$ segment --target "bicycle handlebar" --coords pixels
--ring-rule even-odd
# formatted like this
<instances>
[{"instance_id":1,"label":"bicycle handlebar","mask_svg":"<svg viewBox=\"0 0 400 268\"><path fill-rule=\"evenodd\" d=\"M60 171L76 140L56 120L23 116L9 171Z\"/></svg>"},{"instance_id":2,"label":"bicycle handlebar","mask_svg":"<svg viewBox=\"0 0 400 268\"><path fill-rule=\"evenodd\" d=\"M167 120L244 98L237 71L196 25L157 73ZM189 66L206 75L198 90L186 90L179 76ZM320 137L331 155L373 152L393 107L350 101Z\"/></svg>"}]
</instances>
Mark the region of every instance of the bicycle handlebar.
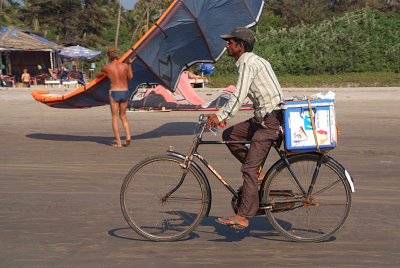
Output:
<instances>
[{"instance_id":1,"label":"bicycle handlebar","mask_svg":"<svg viewBox=\"0 0 400 268\"><path fill-rule=\"evenodd\" d=\"M208 120L208 118L206 118L205 119L204 114L200 114L199 117L199 123L202 124L207 124ZM225 128L226 124L226 122L221 123L217 124L222 128Z\"/></svg>"}]
</instances>

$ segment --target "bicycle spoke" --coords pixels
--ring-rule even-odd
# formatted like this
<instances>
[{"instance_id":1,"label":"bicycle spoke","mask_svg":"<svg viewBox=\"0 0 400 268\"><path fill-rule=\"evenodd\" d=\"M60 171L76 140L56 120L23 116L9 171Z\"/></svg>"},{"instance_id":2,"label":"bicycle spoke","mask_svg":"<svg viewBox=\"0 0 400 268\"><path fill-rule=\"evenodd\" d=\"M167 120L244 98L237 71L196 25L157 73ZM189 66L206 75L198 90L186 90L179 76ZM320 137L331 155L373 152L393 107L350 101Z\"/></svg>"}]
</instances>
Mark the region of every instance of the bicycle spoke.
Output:
<instances>
[{"instance_id":1,"label":"bicycle spoke","mask_svg":"<svg viewBox=\"0 0 400 268\"><path fill-rule=\"evenodd\" d=\"M263 192L267 203L272 205L272 209L267 211L267 216L271 223L281 234L290 239L297 241L321 241L327 239L333 235L344 223L349 214L351 205L350 190L348 183L339 175L340 169L336 168L327 161L324 161L319 169L318 175L314 185L313 184L314 193L309 196L298 196L299 188L290 175L285 165L281 164L277 166L275 172L270 173L267 184L264 185ZM311 184L313 174L320 158L318 154L303 154L290 157L290 165L299 182L303 187Z\"/></svg>"},{"instance_id":2,"label":"bicycle spoke","mask_svg":"<svg viewBox=\"0 0 400 268\"><path fill-rule=\"evenodd\" d=\"M341 182L341 181L339 178L338 180L329 185L318 191L312 194L314 196L316 196L326 191L331 188L337 184Z\"/></svg>"},{"instance_id":3,"label":"bicycle spoke","mask_svg":"<svg viewBox=\"0 0 400 268\"><path fill-rule=\"evenodd\" d=\"M179 239L192 231L200 222L206 211L207 197L204 184L201 176L192 169L188 169L186 175L182 176L181 161L173 157L164 156L162 157L154 157L137 165L126 178L121 191L121 207L125 217L130 226L141 235L149 239L157 241L171 241Z\"/></svg>"}]
</instances>

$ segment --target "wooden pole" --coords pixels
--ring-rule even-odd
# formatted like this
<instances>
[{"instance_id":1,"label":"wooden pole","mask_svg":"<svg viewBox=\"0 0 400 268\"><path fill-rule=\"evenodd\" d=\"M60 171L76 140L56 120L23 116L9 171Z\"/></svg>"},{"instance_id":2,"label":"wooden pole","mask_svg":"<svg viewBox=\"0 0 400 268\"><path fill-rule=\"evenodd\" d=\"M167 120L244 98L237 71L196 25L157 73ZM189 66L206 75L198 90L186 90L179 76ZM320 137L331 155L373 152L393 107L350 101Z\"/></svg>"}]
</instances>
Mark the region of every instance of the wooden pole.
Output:
<instances>
[{"instance_id":1,"label":"wooden pole","mask_svg":"<svg viewBox=\"0 0 400 268\"><path fill-rule=\"evenodd\" d=\"M120 20L122 5L122 0L120 0L119 3L119 9L117 23L116 35L115 40L115 47L119 46L118 45L119 30L120 26Z\"/></svg>"},{"instance_id":2,"label":"wooden pole","mask_svg":"<svg viewBox=\"0 0 400 268\"><path fill-rule=\"evenodd\" d=\"M147 9L147 16L146 29L146 33L148 31L149 27L149 9Z\"/></svg>"},{"instance_id":3,"label":"wooden pole","mask_svg":"<svg viewBox=\"0 0 400 268\"><path fill-rule=\"evenodd\" d=\"M2 16L2 10L3 2L4 1L0 0L0 15ZM2 17L1 18L2 21ZM1 26L1 25L0 24L0 26Z\"/></svg>"},{"instance_id":4,"label":"wooden pole","mask_svg":"<svg viewBox=\"0 0 400 268\"><path fill-rule=\"evenodd\" d=\"M50 66L52 70L54 70L53 57L52 51L48 52L50 53L50 65L52 66Z\"/></svg>"}]
</instances>

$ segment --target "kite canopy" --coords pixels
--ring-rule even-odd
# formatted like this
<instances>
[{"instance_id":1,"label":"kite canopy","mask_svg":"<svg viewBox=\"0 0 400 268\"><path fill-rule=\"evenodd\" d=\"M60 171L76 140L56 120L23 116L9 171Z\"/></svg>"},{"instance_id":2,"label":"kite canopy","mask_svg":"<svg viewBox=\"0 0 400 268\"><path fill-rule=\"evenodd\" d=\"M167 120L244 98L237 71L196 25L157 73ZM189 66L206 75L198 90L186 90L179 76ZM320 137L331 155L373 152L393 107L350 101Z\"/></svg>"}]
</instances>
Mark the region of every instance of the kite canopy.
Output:
<instances>
[{"instance_id":1,"label":"kite canopy","mask_svg":"<svg viewBox=\"0 0 400 268\"><path fill-rule=\"evenodd\" d=\"M157 83L174 92L181 72L197 62L216 62L224 52L226 41L220 38L220 35L226 34L236 27L250 27L256 24L260 16L264 4L264 0L175 0L155 24L119 61L125 62L128 58L134 58L132 69L134 77L128 84L130 94L134 93L139 85L145 83ZM54 95L44 91L36 91L31 94L35 99L52 107L61 108L83 108L108 104L109 100L108 93L110 82L104 75L101 79L96 79L73 92L63 95Z\"/></svg>"},{"instance_id":2,"label":"kite canopy","mask_svg":"<svg viewBox=\"0 0 400 268\"><path fill-rule=\"evenodd\" d=\"M235 86L231 85L225 89L223 93L211 101L207 101L200 97L194 90L189 81L187 72L183 72L180 78L175 92L172 93L160 85L153 89L139 88L130 101L128 107L131 109L148 109L161 110L166 109L170 110L201 111L213 111L217 110L227 102L235 89ZM252 109L252 103L244 103L240 109L243 110L247 110Z\"/></svg>"}]
</instances>

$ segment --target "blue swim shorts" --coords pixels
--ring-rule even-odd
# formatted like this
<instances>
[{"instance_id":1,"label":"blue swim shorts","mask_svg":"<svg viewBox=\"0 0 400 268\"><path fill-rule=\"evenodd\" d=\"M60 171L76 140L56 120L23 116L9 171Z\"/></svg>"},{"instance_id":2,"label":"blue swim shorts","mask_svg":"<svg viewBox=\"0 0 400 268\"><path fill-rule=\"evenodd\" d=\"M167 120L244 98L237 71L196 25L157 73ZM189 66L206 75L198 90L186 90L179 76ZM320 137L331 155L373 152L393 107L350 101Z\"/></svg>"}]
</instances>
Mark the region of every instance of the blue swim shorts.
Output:
<instances>
[{"instance_id":1,"label":"blue swim shorts","mask_svg":"<svg viewBox=\"0 0 400 268\"><path fill-rule=\"evenodd\" d=\"M111 90L110 93L111 97L117 102L126 102L128 99L130 95L129 92L129 90L117 91Z\"/></svg>"}]
</instances>

